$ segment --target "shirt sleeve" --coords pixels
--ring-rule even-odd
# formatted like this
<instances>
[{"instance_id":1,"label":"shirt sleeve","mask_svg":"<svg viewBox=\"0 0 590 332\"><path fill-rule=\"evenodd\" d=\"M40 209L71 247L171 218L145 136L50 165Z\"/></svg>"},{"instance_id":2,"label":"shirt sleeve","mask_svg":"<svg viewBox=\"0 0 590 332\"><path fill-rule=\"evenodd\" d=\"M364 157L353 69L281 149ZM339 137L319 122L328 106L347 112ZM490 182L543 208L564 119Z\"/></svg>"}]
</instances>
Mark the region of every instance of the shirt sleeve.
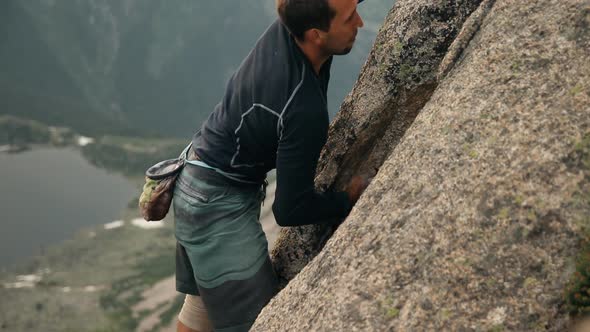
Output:
<instances>
[{"instance_id":1,"label":"shirt sleeve","mask_svg":"<svg viewBox=\"0 0 590 332\"><path fill-rule=\"evenodd\" d=\"M296 107L290 110L283 120L283 131L278 145L276 165L277 181L273 211L277 223L281 226L295 226L311 224L333 223L342 219L350 212L351 206L347 192L317 192L314 188L314 180L318 161L321 150L326 141L328 125L328 116L326 111L316 108L291 105Z\"/></svg>"}]
</instances>

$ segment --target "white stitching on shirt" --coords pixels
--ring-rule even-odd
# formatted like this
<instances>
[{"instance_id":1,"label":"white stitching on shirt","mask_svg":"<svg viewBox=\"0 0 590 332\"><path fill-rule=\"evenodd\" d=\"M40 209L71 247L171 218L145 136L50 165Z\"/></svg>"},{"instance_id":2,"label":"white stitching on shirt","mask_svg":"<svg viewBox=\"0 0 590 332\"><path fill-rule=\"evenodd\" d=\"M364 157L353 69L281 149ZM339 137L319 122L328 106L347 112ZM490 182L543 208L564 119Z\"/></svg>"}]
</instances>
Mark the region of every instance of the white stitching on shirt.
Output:
<instances>
[{"instance_id":1,"label":"white stitching on shirt","mask_svg":"<svg viewBox=\"0 0 590 332\"><path fill-rule=\"evenodd\" d=\"M262 163L252 164L235 164L235 160L240 150L240 138L238 133L242 126L244 121L245 116L246 116L256 108L254 107L259 107L264 110L280 118L280 114L279 114L266 106L262 104L254 103L249 110L242 114L240 123L235 132L237 138L236 141L236 151L233 156L230 163L231 167L254 167L258 165L262 165Z\"/></svg>"},{"instance_id":2,"label":"white stitching on shirt","mask_svg":"<svg viewBox=\"0 0 590 332\"><path fill-rule=\"evenodd\" d=\"M239 154L240 148L240 138L238 133L242 126L244 121L244 118L256 108L254 107L258 107L278 117L277 122L277 134L281 140L282 139L283 129L283 115L286 110L292 101L294 97L302 85L304 81L305 77L305 65L306 64L302 63L302 76L301 80L295 88L293 92L283 108L280 114L268 107L264 105L259 103L255 103L245 112L241 116L241 120L239 125L235 131L236 139L236 151L233 156L230 163L231 167L253 167L263 165L263 163L249 164L235 164L235 160Z\"/></svg>"},{"instance_id":3,"label":"white stitching on shirt","mask_svg":"<svg viewBox=\"0 0 590 332\"><path fill-rule=\"evenodd\" d=\"M277 134L279 137L279 139L282 139L283 129L283 115L286 110L290 104L296 94L302 85L304 81L305 77L305 63L302 63L302 76L301 80L296 87L284 107L279 117L279 121L277 124ZM279 132L279 123L281 128L280 131L280 135Z\"/></svg>"}]
</instances>

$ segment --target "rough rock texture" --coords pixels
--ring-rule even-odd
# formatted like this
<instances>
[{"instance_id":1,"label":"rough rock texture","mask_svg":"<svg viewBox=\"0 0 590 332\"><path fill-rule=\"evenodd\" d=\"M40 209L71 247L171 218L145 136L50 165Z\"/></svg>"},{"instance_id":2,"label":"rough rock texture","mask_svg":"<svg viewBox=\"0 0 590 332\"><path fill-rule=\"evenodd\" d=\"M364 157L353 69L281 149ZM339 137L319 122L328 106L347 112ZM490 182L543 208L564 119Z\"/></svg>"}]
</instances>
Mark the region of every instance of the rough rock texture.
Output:
<instances>
[{"instance_id":1,"label":"rough rock texture","mask_svg":"<svg viewBox=\"0 0 590 332\"><path fill-rule=\"evenodd\" d=\"M379 168L377 175L350 215L308 265L330 230L308 227L281 233L274 255L280 275L287 279L297 274L263 311L252 331L439 331L492 331L565 330L568 323L562 300L563 287L573 270L573 259L579 246L580 230L590 225L590 49L590 0L501 0L479 1L431 1L399 0L390 13L357 84L331 128L330 139L323 154L317 179L318 186L340 186L353 174Z\"/></svg>"},{"instance_id":2,"label":"rough rock texture","mask_svg":"<svg viewBox=\"0 0 590 332\"><path fill-rule=\"evenodd\" d=\"M437 85L437 73L442 60L461 29L463 23L478 6L481 0L417 0L413 1L398 1L388 16L377 37L376 41L355 87L344 102L338 115L331 125L328 141L321 155L315 184L321 189L334 188L342 190L353 174L373 175L381 165L414 120L418 112L429 99ZM307 226L303 227L283 229L272 253L275 269L284 283L298 273L319 251L334 229L324 226Z\"/></svg>"}]
</instances>

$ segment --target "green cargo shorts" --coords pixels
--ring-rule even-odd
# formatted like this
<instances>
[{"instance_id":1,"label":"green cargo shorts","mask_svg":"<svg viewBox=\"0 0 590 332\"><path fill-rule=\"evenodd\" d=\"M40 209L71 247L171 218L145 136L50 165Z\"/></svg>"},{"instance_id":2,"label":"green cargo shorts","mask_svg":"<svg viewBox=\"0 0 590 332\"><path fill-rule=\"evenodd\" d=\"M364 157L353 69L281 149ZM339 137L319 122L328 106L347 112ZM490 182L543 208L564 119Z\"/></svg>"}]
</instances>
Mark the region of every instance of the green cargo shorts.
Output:
<instances>
[{"instance_id":1,"label":"green cargo shorts","mask_svg":"<svg viewBox=\"0 0 590 332\"><path fill-rule=\"evenodd\" d=\"M201 295L211 321L217 331L247 331L260 311L278 290L278 282L268 255L268 243L259 221L261 201L264 195L262 186L238 186L227 181L215 171L192 165L186 165L177 179L174 193L173 204L175 219L175 234L177 241L176 266L176 286L178 291L186 294Z\"/></svg>"}]
</instances>

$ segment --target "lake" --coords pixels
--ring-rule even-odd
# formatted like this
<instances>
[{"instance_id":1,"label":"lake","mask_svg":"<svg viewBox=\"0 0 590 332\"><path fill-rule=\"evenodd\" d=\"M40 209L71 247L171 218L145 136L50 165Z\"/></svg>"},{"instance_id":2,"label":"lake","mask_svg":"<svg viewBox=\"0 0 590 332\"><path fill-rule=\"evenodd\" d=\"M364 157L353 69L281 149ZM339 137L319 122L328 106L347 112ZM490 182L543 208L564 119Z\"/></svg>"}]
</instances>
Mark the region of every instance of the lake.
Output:
<instances>
[{"instance_id":1,"label":"lake","mask_svg":"<svg viewBox=\"0 0 590 332\"><path fill-rule=\"evenodd\" d=\"M135 184L118 174L113 174L89 164L75 148L39 148L16 154L0 153L0 211L2 215L0 219L0 270L13 266L43 252L43 248L70 238L77 232L89 226L104 224L118 219L130 201L139 194L139 190Z\"/></svg>"}]
</instances>

